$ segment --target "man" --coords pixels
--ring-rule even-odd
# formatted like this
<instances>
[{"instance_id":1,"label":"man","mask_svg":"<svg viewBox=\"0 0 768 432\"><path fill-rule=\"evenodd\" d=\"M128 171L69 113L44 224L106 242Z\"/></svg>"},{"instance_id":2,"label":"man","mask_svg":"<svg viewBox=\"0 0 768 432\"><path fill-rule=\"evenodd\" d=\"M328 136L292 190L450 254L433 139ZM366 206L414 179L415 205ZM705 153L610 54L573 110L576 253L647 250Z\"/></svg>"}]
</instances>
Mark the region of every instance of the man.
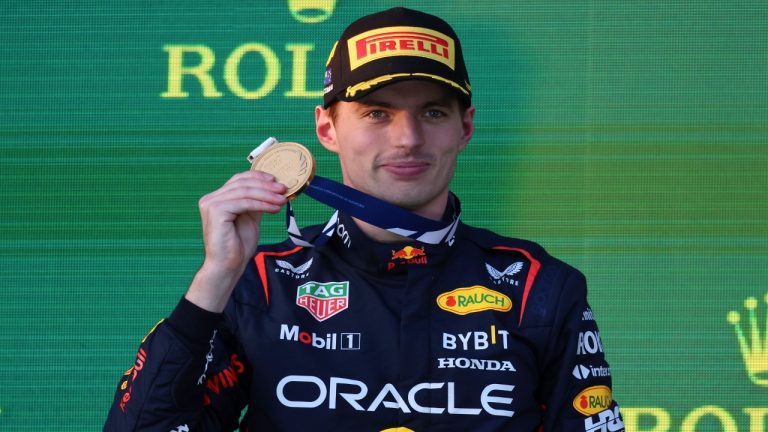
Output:
<instances>
[{"instance_id":1,"label":"man","mask_svg":"<svg viewBox=\"0 0 768 432\"><path fill-rule=\"evenodd\" d=\"M273 431L618 431L624 428L617 405L612 400L610 370L605 361L597 327L587 302L584 275L555 259L534 243L502 237L461 223L459 199L448 191L458 156L473 135L475 108L459 41L450 25L436 17L402 7L363 17L345 30L329 58L323 107L315 108L316 132L321 145L338 155L345 185L385 202L382 210L362 214L353 206L336 214L326 226L309 228L307 237L291 229L291 239L276 245L258 245L262 213L278 213L287 202L285 186L263 171L238 173L219 189L200 200L206 257L184 297L167 320L160 323L142 342L135 365L121 380L105 430L230 430ZM439 229L410 229L414 220L429 220ZM342 187L335 195L352 193Z\"/></svg>"}]
</instances>

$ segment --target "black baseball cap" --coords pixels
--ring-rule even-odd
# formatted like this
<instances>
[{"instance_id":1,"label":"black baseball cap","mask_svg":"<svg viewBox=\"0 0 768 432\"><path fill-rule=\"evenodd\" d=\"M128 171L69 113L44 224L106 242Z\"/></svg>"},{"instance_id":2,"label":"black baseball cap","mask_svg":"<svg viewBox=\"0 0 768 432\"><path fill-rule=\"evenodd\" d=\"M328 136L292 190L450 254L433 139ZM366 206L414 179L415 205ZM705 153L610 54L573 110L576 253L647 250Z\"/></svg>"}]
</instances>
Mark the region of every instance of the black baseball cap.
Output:
<instances>
[{"instance_id":1,"label":"black baseball cap","mask_svg":"<svg viewBox=\"0 0 768 432\"><path fill-rule=\"evenodd\" d=\"M324 83L324 107L328 107L336 101L353 101L379 88L399 81L417 79L436 82L452 88L467 105L471 105L471 89L459 39L452 27L442 19L426 13L401 7L397 7L362 17L348 26L334 46L327 62Z\"/></svg>"}]
</instances>

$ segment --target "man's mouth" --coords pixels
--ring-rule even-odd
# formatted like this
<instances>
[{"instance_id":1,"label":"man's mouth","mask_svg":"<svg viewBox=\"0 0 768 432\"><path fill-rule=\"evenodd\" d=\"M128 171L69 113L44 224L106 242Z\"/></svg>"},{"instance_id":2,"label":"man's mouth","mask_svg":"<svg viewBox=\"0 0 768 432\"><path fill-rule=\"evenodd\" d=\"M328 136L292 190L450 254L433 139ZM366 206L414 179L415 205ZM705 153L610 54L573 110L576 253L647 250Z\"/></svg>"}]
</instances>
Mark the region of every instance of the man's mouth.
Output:
<instances>
[{"instance_id":1,"label":"man's mouth","mask_svg":"<svg viewBox=\"0 0 768 432\"><path fill-rule=\"evenodd\" d=\"M401 161L396 160L383 163L379 166L387 172L397 177L413 177L421 175L430 168L430 163L426 161L414 160Z\"/></svg>"}]
</instances>

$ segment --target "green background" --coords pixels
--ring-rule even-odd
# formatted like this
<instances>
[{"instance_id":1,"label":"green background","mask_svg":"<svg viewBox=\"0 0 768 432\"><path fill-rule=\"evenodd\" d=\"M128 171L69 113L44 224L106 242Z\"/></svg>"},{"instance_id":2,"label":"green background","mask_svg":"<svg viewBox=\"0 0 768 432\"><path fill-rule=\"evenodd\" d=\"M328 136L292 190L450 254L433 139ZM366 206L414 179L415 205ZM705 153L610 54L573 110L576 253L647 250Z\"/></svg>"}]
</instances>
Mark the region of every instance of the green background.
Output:
<instances>
[{"instance_id":1,"label":"green background","mask_svg":"<svg viewBox=\"0 0 768 432\"><path fill-rule=\"evenodd\" d=\"M465 222L537 241L587 274L591 299L614 375L614 395L635 431L764 431L768 425L751 418L744 408L768 408L768 388L750 382L727 312L744 312L744 299L757 297L761 336L766 339L768 276L768 4L764 1L477 1L403 1L404 5L436 13L453 24L463 41L477 108L475 137L462 156L453 188L463 200ZM321 175L338 178L336 159L318 145L313 132L313 109L321 97L290 97L293 57L286 44L309 44L306 90L320 92L326 54L345 25L358 16L397 4L391 1L337 2L329 19L311 25L291 16L287 1L206 1L108 2L3 1L0 11L0 430L99 430L122 372L132 365L140 338L175 305L203 256L196 200L248 166L244 156L267 136L306 143L316 155ZM269 46L281 63L279 82L266 97L248 100L235 95L225 83L224 64L232 52L246 42ZM203 45L216 54L211 75L222 97L205 98L196 78L184 77L185 98L168 98L168 45ZM238 77L245 88L256 89L264 82L265 62L253 52L241 60ZM302 197L296 206L301 225L325 221L331 211ZM282 215L266 219L266 242L285 237ZM630 422L640 408L656 413Z\"/></svg>"}]
</instances>

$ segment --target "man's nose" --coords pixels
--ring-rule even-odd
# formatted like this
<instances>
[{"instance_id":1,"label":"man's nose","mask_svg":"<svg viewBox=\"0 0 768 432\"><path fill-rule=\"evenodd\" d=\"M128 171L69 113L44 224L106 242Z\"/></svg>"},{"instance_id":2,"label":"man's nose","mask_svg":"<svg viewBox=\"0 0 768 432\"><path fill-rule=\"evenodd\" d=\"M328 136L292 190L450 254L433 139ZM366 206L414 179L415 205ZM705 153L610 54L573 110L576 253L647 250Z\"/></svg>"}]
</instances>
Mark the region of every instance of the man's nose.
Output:
<instances>
[{"instance_id":1,"label":"man's nose","mask_svg":"<svg viewBox=\"0 0 768 432\"><path fill-rule=\"evenodd\" d=\"M418 116L410 113L402 113L396 117L396 121L392 132L394 145L400 147L409 148L418 147L424 143L424 131L423 126Z\"/></svg>"}]
</instances>

